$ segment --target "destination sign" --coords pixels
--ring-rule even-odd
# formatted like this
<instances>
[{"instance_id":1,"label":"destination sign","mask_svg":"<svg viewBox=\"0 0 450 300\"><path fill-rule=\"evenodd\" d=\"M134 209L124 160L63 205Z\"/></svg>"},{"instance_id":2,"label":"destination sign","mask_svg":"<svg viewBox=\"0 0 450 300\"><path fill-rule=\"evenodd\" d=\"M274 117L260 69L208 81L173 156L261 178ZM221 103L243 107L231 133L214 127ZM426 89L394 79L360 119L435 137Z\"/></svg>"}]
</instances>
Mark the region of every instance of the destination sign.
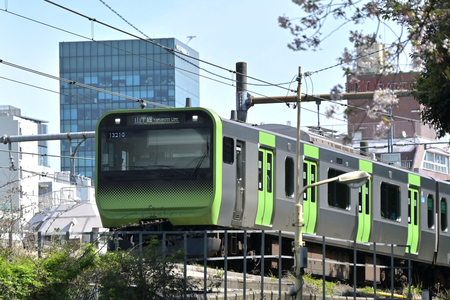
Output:
<instances>
[{"instance_id":1,"label":"destination sign","mask_svg":"<svg viewBox=\"0 0 450 300\"><path fill-rule=\"evenodd\" d=\"M128 124L137 125L142 125L163 124L176 124L180 123L179 117L171 116L173 117L163 117L143 116L130 116L128 122Z\"/></svg>"}]
</instances>

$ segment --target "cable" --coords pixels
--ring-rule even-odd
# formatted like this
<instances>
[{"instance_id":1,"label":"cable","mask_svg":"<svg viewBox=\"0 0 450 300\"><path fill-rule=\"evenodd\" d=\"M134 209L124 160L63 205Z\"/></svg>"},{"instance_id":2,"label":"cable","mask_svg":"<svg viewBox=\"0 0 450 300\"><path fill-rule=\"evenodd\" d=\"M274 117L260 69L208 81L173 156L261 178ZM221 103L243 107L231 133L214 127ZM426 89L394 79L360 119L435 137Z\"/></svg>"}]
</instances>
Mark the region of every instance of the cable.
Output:
<instances>
[{"instance_id":1,"label":"cable","mask_svg":"<svg viewBox=\"0 0 450 300\"><path fill-rule=\"evenodd\" d=\"M120 32L138 39L152 44L158 46L180 58L182 58L176 55L182 55L187 57L212 66L232 73L239 74L251 79L262 82L270 86L280 87L278 88L287 89L280 86L286 83L279 84L275 84L253 77L243 74L238 73L234 70L227 69L223 67L198 58L193 57L189 55L166 46L160 44L154 41L146 35L147 39L143 39L143 38L108 24L87 16L78 12L56 3L49 0L44 0L44 1L54 5L75 14L109 28ZM211 74L227 80L231 80L229 78L219 75L195 65L193 65L202 70ZM187 61L188 63L192 64L191 62Z\"/></svg>"},{"instance_id":2,"label":"cable","mask_svg":"<svg viewBox=\"0 0 450 300\"><path fill-rule=\"evenodd\" d=\"M201 77L226 85L234 87L232 84L225 82L203 75L195 73L191 71L187 70L164 63L148 57L133 53L133 52L122 49L100 41L94 40L89 38L69 31L50 25L30 18L14 13L0 9L5 12L12 14L15 16L20 17L33 22L58 30L80 37L84 39L91 40L95 42L127 53L138 56L145 59L149 60L168 66L173 67L182 71ZM252 91L248 91L261 96L266 96ZM178 104L184 105L178 101L177 101ZM235 82L234 78L232 81ZM288 90L294 92L296 91ZM225 79L229 80L228 78Z\"/></svg>"},{"instance_id":3,"label":"cable","mask_svg":"<svg viewBox=\"0 0 450 300\"><path fill-rule=\"evenodd\" d=\"M0 149L0 152L4 152L22 154L33 155L45 157L49 157L64 158L76 159L87 160L96 160L93 158L88 158L68 156L54 155L38 153L26 152L19 151L7 150Z\"/></svg>"},{"instance_id":4,"label":"cable","mask_svg":"<svg viewBox=\"0 0 450 300\"><path fill-rule=\"evenodd\" d=\"M145 100L133 97L102 89L88 85L84 84L71 80L55 76L45 73L28 68L22 66L7 62L1 59L0 58L0 63L12 67L39 75L52 79L68 83L74 85L93 90L100 92L106 93L111 95L132 100L139 103L145 103L165 108L170 108L170 106L165 105Z\"/></svg>"},{"instance_id":5,"label":"cable","mask_svg":"<svg viewBox=\"0 0 450 300\"><path fill-rule=\"evenodd\" d=\"M1 9L1 10L33 22L58 30L89 40L91 40L109 47L135 55L153 61L157 62L164 65L171 66L168 64L166 64L147 57L139 55L123 49L118 48L103 42L94 40L84 36L65 30L45 23L11 12ZM234 87L232 84L220 81L219 80L202 75L177 67L173 68L179 69L186 72L203 77L222 84ZM268 98L273 99L263 94L259 93L249 90L253 94ZM296 92L296 91L284 88L285 89L291 92ZM229 70L232 74L236 74L236 72ZM289 82L290 85L293 81ZM71 83L76 81L70 81ZM87 87L88 89L88 85L84 85ZM136 101L134 97L133 101ZM234 78L232 81L235 82ZM273 83L269 85L274 85ZM225 79L229 80L228 78ZM248 77L251 78L253 77Z\"/></svg>"},{"instance_id":6,"label":"cable","mask_svg":"<svg viewBox=\"0 0 450 300\"><path fill-rule=\"evenodd\" d=\"M0 76L0 79L2 79L10 81L28 86L46 91L53 93L70 97L83 101L104 106L107 108L114 109L119 109L119 108L96 102L82 98L69 94L67 94L55 91L41 87L23 82Z\"/></svg>"},{"instance_id":7,"label":"cable","mask_svg":"<svg viewBox=\"0 0 450 300\"><path fill-rule=\"evenodd\" d=\"M56 172L51 175L50 176L48 172L40 172L32 171L24 169L16 170L18 172L22 171L23 172L32 174L34 175L26 178L24 178L18 179L12 182L9 182L4 185L0 187L1 188L16 181L20 181L26 179L36 176L40 176L52 179L55 181L57 181L65 183L70 183L72 187L73 186L84 187L90 188L94 188L94 186L84 185L84 184L62 179L56 176L55 174L61 172ZM9 167L1 166L0 165L0 169L9 169ZM33 195L36 196L40 196L38 195Z\"/></svg>"}]
</instances>

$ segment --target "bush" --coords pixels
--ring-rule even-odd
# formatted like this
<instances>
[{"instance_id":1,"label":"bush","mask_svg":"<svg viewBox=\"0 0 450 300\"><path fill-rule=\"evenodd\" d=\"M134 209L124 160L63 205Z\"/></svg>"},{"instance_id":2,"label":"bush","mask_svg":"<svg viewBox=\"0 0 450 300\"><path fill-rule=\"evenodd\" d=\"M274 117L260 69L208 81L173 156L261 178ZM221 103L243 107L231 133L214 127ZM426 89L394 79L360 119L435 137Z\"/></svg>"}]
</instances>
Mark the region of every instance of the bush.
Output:
<instances>
[{"instance_id":1,"label":"bush","mask_svg":"<svg viewBox=\"0 0 450 300\"><path fill-rule=\"evenodd\" d=\"M97 250L91 245L86 246L83 250L74 250L67 246L54 246L47 252L43 258L38 258L34 255L17 256L7 251L0 252L0 299L19 299L28 300L43 299L47 300L84 299L93 299L94 292L99 291L98 299L122 299L126 300L143 299L173 299L182 297L186 291L189 296L199 286L199 282L190 280L185 284L183 273L179 269L178 264L183 262L184 253L179 251L166 256L159 252L158 241L154 239L141 253L133 249L129 251L110 252L103 255L98 254Z\"/></svg>"}]
</instances>

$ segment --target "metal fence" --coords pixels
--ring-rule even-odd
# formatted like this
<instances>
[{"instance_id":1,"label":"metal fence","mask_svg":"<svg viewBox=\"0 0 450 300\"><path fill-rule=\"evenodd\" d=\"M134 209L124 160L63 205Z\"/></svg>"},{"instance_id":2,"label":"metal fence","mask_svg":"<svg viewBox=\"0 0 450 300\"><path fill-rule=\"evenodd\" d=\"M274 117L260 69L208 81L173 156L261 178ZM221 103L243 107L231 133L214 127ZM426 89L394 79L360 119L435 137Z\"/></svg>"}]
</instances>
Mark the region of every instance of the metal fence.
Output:
<instances>
[{"instance_id":1,"label":"metal fence","mask_svg":"<svg viewBox=\"0 0 450 300\"><path fill-rule=\"evenodd\" d=\"M140 255L143 255L143 249L146 237L150 235L157 236L161 239L162 255L167 255L166 241L175 235L182 242L180 248L184 250L184 263L180 267L186 283L189 279L189 273L194 271L189 265L196 264L203 264L202 268L197 266L195 270L200 270L203 277L203 298L226 299L230 298L237 299L291 299L293 292L291 286L294 282L288 277L283 278L283 261L290 260L288 265L292 265L294 255L282 255L282 237L293 237L292 232L255 230L215 230L211 231L127 231L101 232L69 232L35 233L39 258L46 247L57 241L70 244L75 247L81 247L85 244L94 244L100 253L121 248L121 235L133 235L138 237L136 241L133 241L131 246L139 250ZM410 250L410 246L378 243L360 243L332 238L314 236L315 243L322 243L322 259L316 259L308 256L308 262L321 261L323 267L322 274L323 292L322 299L326 299L326 264L341 264L353 268L353 299L357 299L357 267L372 267L374 272L374 299L377 299L377 268L388 268L391 272L391 299L394 299L394 269L407 269L408 275L408 299L411 299L411 255L409 255L407 267L394 265L394 247L401 247ZM326 259L327 240L331 244L338 242L353 246L353 263L335 261ZM211 271L207 264L214 261L223 261L223 270L220 270L224 288L218 293L212 294L207 291L207 283L211 280ZM228 270L228 262L234 260L240 260L244 262L256 259L260 260L261 275L256 276L248 273L247 264L243 263L242 273L235 273ZM229 234L243 234L243 256L232 255L228 254ZM357 264L358 243L373 247L373 264ZM220 249L221 255L213 257L208 257L209 248L208 239L212 235L223 235L223 244ZM261 243L260 254L256 255L248 255L247 234L260 234ZM188 249L189 239L193 235L203 238L203 249L199 252L197 248L197 253L202 253L201 257L190 257ZM377 246L391 247L391 262L389 266L376 264L377 260ZM267 235L278 236L279 255L265 254L265 239ZM275 285L273 277L268 277L263 273L265 260L278 261L278 273ZM237 279L240 289L232 283ZM248 281L249 276L256 280L252 280L250 285ZM304 295L305 300L312 295ZM255 288L255 281L259 286ZM188 297L185 291L184 298Z\"/></svg>"}]
</instances>

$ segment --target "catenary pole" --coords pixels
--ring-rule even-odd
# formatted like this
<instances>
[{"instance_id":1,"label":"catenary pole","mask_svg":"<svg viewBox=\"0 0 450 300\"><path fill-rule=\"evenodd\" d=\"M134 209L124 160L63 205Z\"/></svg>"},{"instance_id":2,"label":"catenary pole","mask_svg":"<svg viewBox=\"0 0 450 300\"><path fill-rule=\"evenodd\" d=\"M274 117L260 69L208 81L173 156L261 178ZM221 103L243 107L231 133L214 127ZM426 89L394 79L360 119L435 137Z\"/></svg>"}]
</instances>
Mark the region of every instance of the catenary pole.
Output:
<instances>
[{"instance_id":1,"label":"catenary pole","mask_svg":"<svg viewBox=\"0 0 450 300\"><path fill-rule=\"evenodd\" d=\"M297 136L296 157L297 165L296 188L296 201L295 210L296 218L294 226L295 226L294 250L295 264L295 275L294 287L296 295L296 300L302 300L302 292L303 281L301 259L301 253L303 245L302 233L303 219L303 212L302 201L300 191L300 183L302 171L301 153L300 145L301 135L301 131L300 127L301 123L301 95L302 73L302 67L299 67L297 81L298 81L297 94Z\"/></svg>"}]
</instances>

